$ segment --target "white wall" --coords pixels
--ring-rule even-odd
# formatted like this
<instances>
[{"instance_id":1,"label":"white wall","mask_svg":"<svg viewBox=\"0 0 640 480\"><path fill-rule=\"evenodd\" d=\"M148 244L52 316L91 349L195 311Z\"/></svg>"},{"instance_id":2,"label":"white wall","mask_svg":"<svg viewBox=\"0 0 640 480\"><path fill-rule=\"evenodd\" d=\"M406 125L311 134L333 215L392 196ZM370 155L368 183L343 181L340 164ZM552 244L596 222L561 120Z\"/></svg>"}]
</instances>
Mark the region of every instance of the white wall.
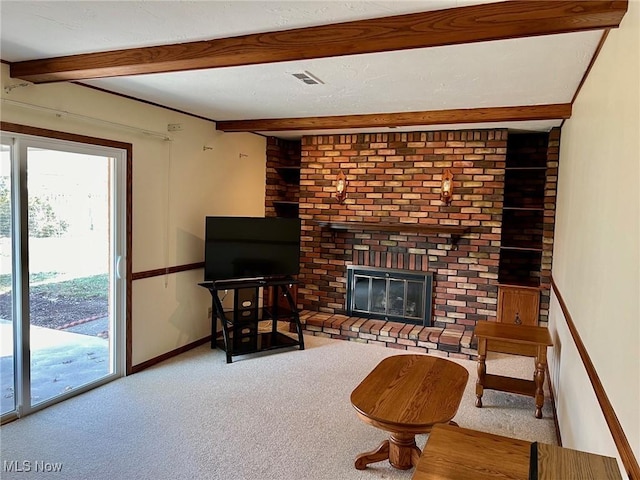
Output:
<instances>
[{"instance_id":1,"label":"white wall","mask_svg":"<svg viewBox=\"0 0 640 480\"><path fill-rule=\"evenodd\" d=\"M2 65L1 98L60 110L153 131L166 133L169 123L182 123L183 131L168 133L173 141L167 141L125 129L37 110L1 102L1 121L125 142L133 144L133 245L132 249L133 273L203 261L204 241L204 216L209 215L235 215L264 216L266 138L251 134L225 134L216 132L214 123L73 84L32 85L5 90L6 86L21 84L20 80L10 79L8 65ZM210 333L207 313L210 302L210 294L196 284L203 276L202 269L178 274L133 281L132 300L133 366L202 338Z\"/></svg>"},{"instance_id":2,"label":"white wall","mask_svg":"<svg viewBox=\"0 0 640 480\"><path fill-rule=\"evenodd\" d=\"M562 129L554 253L552 274L636 457L640 457L640 169L640 2L632 0L620 28L611 31L599 56L573 107L573 113ZM588 378L569 333L557 300L553 297L550 312L550 326L555 343L550 360L551 375L556 396L563 446L615 456L617 452Z\"/></svg>"}]
</instances>

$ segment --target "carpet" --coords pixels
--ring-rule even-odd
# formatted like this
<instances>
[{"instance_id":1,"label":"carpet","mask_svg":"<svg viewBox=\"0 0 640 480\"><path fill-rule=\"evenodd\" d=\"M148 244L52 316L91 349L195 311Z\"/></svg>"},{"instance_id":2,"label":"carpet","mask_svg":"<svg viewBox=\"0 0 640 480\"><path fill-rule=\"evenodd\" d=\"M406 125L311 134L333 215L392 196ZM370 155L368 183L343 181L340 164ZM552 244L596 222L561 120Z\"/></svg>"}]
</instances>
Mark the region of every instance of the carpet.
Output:
<instances>
[{"instance_id":1,"label":"carpet","mask_svg":"<svg viewBox=\"0 0 640 480\"><path fill-rule=\"evenodd\" d=\"M134 375L120 379L54 406L0 427L0 455L3 479L44 478L35 466L50 467L46 479L160 479L291 480L410 479L414 471L396 471L386 461L370 465L365 471L355 470L353 463L356 455L374 448L387 437L385 433L359 420L349 400L350 392L382 358L403 352L377 346L305 335L306 348L303 352L296 349L234 357L234 363L226 365L224 353L204 345ZM459 411L454 419L460 426L518 438L555 444L555 431L549 400L545 402L542 419L535 419L533 398L499 392L485 391L482 410L474 407L475 361L455 360L469 370L470 376ZM531 378L534 366L530 358L494 354L487 359L488 372ZM422 448L428 436L418 435L417 443ZM17 471L27 463L31 471Z\"/></svg>"}]
</instances>

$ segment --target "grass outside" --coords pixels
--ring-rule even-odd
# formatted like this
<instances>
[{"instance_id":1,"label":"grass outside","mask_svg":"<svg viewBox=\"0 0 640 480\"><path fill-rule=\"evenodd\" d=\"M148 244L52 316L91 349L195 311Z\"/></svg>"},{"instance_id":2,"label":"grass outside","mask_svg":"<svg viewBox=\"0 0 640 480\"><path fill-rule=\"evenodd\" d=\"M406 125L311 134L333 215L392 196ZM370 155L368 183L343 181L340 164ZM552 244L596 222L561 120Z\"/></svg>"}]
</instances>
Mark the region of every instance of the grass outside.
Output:
<instances>
[{"instance_id":1,"label":"grass outside","mask_svg":"<svg viewBox=\"0 0 640 480\"><path fill-rule=\"evenodd\" d=\"M30 274L29 279L30 284L38 283L52 279L53 279L61 275L60 273L56 272L38 272ZM0 294L11 290L12 286L12 274L0 274Z\"/></svg>"},{"instance_id":2,"label":"grass outside","mask_svg":"<svg viewBox=\"0 0 640 480\"><path fill-rule=\"evenodd\" d=\"M109 312L109 282L108 273L83 277L62 281L50 281L58 275L54 272L47 272L30 278L31 282L50 280L43 283L37 284L30 287L30 318L32 324L49 328L64 328L71 323L102 316L107 316ZM9 285L7 290L0 291L0 318L11 319L11 293ZM10 282L3 278L4 286Z\"/></svg>"},{"instance_id":3,"label":"grass outside","mask_svg":"<svg viewBox=\"0 0 640 480\"><path fill-rule=\"evenodd\" d=\"M29 282L32 286L31 289L31 294L60 295L75 295L79 298L89 298L106 297L108 290L108 279L107 274L97 275L79 278L58 282L50 282L38 285L33 285L53 279L61 275L59 272L39 272L30 275ZM11 274L2 274L0 277L0 294L8 292L12 288L11 281Z\"/></svg>"},{"instance_id":4,"label":"grass outside","mask_svg":"<svg viewBox=\"0 0 640 480\"><path fill-rule=\"evenodd\" d=\"M31 296L66 297L74 297L77 299L108 299L109 283L108 274L102 274L57 282L51 282L33 286L30 288Z\"/></svg>"}]
</instances>

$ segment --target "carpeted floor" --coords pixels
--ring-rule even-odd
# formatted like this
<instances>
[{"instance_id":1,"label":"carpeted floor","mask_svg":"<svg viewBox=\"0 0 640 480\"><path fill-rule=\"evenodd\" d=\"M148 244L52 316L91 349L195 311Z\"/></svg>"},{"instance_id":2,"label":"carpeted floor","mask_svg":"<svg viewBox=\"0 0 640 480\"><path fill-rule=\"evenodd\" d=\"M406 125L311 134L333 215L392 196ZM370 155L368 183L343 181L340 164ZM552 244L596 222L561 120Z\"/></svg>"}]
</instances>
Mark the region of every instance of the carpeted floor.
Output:
<instances>
[{"instance_id":1,"label":"carpeted floor","mask_svg":"<svg viewBox=\"0 0 640 480\"><path fill-rule=\"evenodd\" d=\"M223 352L203 346L137 374L121 379L0 428L0 457L3 479L28 479L32 478L93 480L130 479L215 479L236 480L288 479L293 480L410 479L414 471L396 471L386 461L371 465L364 471L357 471L352 464L356 455L374 448L386 437L385 433L360 421L349 401L351 391L381 359L401 352L377 346L306 336L307 350L291 350L236 357L233 364L226 365ZM483 409L474 408L475 362L459 360L471 373L461 406L455 419L460 426L535 441L555 443L554 425L549 401L545 402L544 419L535 419L532 398L491 391L485 392ZM496 355L488 358L488 372L531 378L534 362L528 358ZM419 435L416 442L422 448L428 436Z\"/></svg>"}]
</instances>

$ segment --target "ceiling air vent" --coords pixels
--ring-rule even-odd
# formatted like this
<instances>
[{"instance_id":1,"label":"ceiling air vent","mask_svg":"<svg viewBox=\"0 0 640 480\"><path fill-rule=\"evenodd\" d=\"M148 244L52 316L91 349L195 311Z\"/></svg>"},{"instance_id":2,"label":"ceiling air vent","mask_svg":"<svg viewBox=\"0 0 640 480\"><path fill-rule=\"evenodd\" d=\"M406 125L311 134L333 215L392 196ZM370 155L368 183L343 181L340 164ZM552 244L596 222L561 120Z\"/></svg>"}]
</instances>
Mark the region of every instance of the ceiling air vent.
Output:
<instances>
[{"instance_id":1,"label":"ceiling air vent","mask_svg":"<svg viewBox=\"0 0 640 480\"><path fill-rule=\"evenodd\" d=\"M324 82L314 75L307 71L305 71L301 73L295 73L291 75L294 76L294 77L304 82L304 83L309 85L324 84Z\"/></svg>"}]
</instances>

